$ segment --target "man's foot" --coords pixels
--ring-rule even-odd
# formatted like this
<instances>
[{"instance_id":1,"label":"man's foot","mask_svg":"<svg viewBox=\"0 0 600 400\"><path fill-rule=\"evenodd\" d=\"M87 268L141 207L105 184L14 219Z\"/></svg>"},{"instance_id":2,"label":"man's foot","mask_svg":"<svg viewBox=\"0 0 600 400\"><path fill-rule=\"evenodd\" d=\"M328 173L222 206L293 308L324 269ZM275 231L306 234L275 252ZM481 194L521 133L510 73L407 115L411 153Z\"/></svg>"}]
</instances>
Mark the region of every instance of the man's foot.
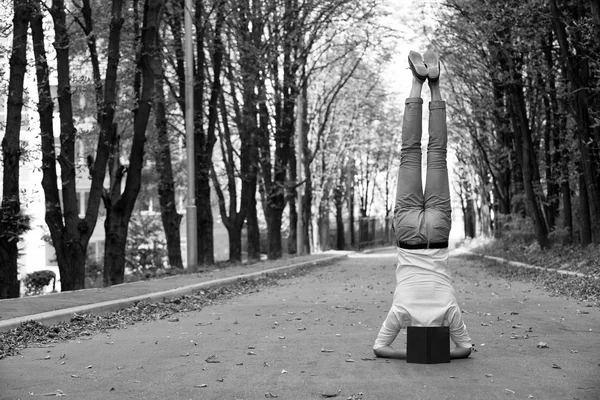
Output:
<instances>
[{"instance_id":1,"label":"man's foot","mask_svg":"<svg viewBox=\"0 0 600 400\"><path fill-rule=\"evenodd\" d=\"M423 62L427 69L427 77L430 84L434 84L439 81L440 73L440 64L438 55L434 52L428 49L423 55Z\"/></svg>"},{"instance_id":2,"label":"man's foot","mask_svg":"<svg viewBox=\"0 0 600 400\"><path fill-rule=\"evenodd\" d=\"M421 54L414 51L410 51L408 57L409 66L414 76L419 82L424 83L428 76L427 68L423 61Z\"/></svg>"}]
</instances>

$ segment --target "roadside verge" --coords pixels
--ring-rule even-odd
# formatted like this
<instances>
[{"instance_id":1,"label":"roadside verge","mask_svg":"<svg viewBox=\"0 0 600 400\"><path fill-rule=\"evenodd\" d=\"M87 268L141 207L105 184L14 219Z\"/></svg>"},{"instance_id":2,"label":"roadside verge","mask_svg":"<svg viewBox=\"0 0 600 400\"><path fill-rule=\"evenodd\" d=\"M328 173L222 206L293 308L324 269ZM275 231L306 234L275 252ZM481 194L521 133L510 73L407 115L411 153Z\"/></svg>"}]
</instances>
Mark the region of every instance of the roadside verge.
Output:
<instances>
[{"instance_id":1,"label":"roadside verge","mask_svg":"<svg viewBox=\"0 0 600 400\"><path fill-rule=\"evenodd\" d=\"M190 294L204 289L232 285L242 279L251 280L267 277L271 274L291 273L295 270L307 267L327 264L347 257L352 252L347 251L325 252L318 257L306 261L296 262L291 258L292 264L286 265L244 273L240 273L215 279L198 278L188 275L186 280L196 282L172 288L174 282L166 279L161 281L147 281L123 284L116 287L98 290L86 289L74 294L76 298L68 302L61 298L62 293L18 299L0 300L0 316L9 314L20 315L0 321L0 332L7 331L17 327L23 322L34 321L49 325L69 320L76 314L90 313L97 314L107 314L130 306L140 301L157 302L167 298ZM36 302L43 303L46 307L51 306L54 310L36 313L27 312L35 308ZM95 295L101 298L111 298L103 301L90 302L90 297ZM62 297L69 296L70 292L66 292ZM77 301L88 304L77 304ZM110 294L108 289L113 289Z\"/></svg>"}]
</instances>

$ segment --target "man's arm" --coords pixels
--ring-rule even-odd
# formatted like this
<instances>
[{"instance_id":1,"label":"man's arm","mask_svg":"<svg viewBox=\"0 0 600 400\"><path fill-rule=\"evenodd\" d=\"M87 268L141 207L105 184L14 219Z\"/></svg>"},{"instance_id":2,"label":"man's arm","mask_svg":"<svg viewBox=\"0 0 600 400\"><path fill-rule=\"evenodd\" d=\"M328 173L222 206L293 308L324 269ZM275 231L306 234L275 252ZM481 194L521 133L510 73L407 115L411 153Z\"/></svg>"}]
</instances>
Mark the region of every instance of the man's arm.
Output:
<instances>
[{"instance_id":1,"label":"man's arm","mask_svg":"<svg viewBox=\"0 0 600 400\"><path fill-rule=\"evenodd\" d=\"M377 349L373 349L374 353L377 357L386 358L405 359L406 357L406 351L402 350L397 350L388 345Z\"/></svg>"},{"instance_id":2,"label":"man's arm","mask_svg":"<svg viewBox=\"0 0 600 400\"><path fill-rule=\"evenodd\" d=\"M471 348L465 347L455 347L455 348L451 350L450 355L452 359L456 359L467 358L469 357L472 351Z\"/></svg>"}]
</instances>

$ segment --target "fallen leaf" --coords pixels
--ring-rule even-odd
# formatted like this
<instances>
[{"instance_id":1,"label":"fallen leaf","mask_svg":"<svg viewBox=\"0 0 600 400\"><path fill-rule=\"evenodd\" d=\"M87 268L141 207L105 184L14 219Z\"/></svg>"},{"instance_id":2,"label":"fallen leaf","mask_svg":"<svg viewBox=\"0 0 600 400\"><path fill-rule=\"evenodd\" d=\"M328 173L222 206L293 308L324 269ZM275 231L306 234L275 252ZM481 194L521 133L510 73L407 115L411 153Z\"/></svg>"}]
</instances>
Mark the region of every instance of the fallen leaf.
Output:
<instances>
[{"instance_id":1,"label":"fallen leaf","mask_svg":"<svg viewBox=\"0 0 600 400\"><path fill-rule=\"evenodd\" d=\"M205 388L209 385L205 384L198 384L200 385L196 385L193 387L200 388Z\"/></svg>"},{"instance_id":2,"label":"fallen leaf","mask_svg":"<svg viewBox=\"0 0 600 400\"><path fill-rule=\"evenodd\" d=\"M92 365L89 365L85 368L87 369L91 369L92 367Z\"/></svg>"},{"instance_id":3,"label":"fallen leaf","mask_svg":"<svg viewBox=\"0 0 600 400\"><path fill-rule=\"evenodd\" d=\"M236 363L236 366L242 366L243 364L243 362L239 363Z\"/></svg>"},{"instance_id":4,"label":"fallen leaf","mask_svg":"<svg viewBox=\"0 0 600 400\"><path fill-rule=\"evenodd\" d=\"M455 379L459 379L455 376L451 376L448 378Z\"/></svg>"},{"instance_id":5,"label":"fallen leaf","mask_svg":"<svg viewBox=\"0 0 600 400\"><path fill-rule=\"evenodd\" d=\"M277 398L278 396L270 392L266 392L268 393L265 393L265 398Z\"/></svg>"},{"instance_id":6,"label":"fallen leaf","mask_svg":"<svg viewBox=\"0 0 600 400\"><path fill-rule=\"evenodd\" d=\"M484 376L488 377L492 377L494 375L491 374L487 374Z\"/></svg>"},{"instance_id":7,"label":"fallen leaf","mask_svg":"<svg viewBox=\"0 0 600 400\"><path fill-rule=\"evenodd\" d=\"M571 349L571 353L576 354L574 353L578 353L578 350L574 349Z\"/></svg>"},{"instance_id":8,"label":"fallen leaf","mask_svg":"<svg viewBox=\"0 0 600 400\"><path fill-rule=\"evenodd\" d=\"M66 396L66 394L60 390L56 390L56 392L48 393L41 394L41 396L54 397L59 397Z\"/></svg>"},{"instance_id":9,"label":"fallen leaf","mask_svg":"<svg viewBox=\"0 0 600 400\"><path fill-rule=\"evenodd\" d=\"M170 319L169 318L168 322L179 322L179 318L175 317Z\"/></svg>"},{"instance_id":10,"label":"fallen leaf","mask_svg":"<svg viewBox=\"0 0 600 400\"><path fill-rule=\"evenodd\" d=\"M320 351L324 353L327 353L334 352L334 350L330 350L328 349L322 348Z\"/></svg>"},{"instance_id":11,"label":"fallen leaf","mask_svg":"<svg viewBox=\"0 0 600 400\"><path fill-rule=\"evenodd\" d=\"M254 356L258 354L254 353L256 352L251 351L247 352L247 355L252 355L250 356L254 355Z\"/></svg>"},{"instance_id":12,"label":"fallen leaf","mask_svg":"<svg viewBox=\"0 0 600 400\"><path fill-rule=\"evenodd\" d=\"M354 360L350 358L346 359L346 362L354 362Z\"/></svg>"},{"instance_id":13,"label":"fallen leaf","mask_svg":"<svg viewBox=\"0 0 600 400\"><path fill-rule=\"evenodd\" d=\"M270 366L267 362L263 362L263 366L266 367L270 367Z\"/></svg>"},{"instance_id":14,"label":"fallen leaf","mask_svg":"<svg viewBox=\"0 0 600 400\"><path fill-rule=\"evenodd\" d=\"M515 394L515 392L514 391L509 389L505 389L505 391L507 391L513 394Z\"/></svg>"},{"instance_id":15,"label":"fallen leaf","mask_svg":"<svg viewBox=\"0 0 600 400\"><path fill-rule=\"evenodd\" d=\"M549 348L549 347L546 342L539 342L537 345L538 348Z\"/></svg>"},{"instance_id":16,"label":"fallen leaf","mask_svg":"<svg viewBox=\"0 0 600 400\"><path fill-rule=\"evenodd\" d=\"M44 360L47 360L51 358L50 355L48 355L44 357Z\"/></svg>"},{"instance_id":17,"label":"fallen leaf","mask_svg":"<svg viewBox=\"0 0 600 400\"><path fill-rule=\"evenodd\" d=\"M224 382L224 378L219 378L215 380L219 381L217 382Z\"/></svg>"},{"instance_id":18,"label":"fallen leaf","mask_svg":"<svg viewBox=\"0 0 600 400\"><path fill-rule=\"evenodd\" d=\"M207 363L219 363L220 361L216 359L216 355L213 355L209 357L205 360Z\"/></svg>"},{"instance_id":19,"label":"fallen leaf","mask_svg":"<svg viewBox=\"0 0 600 400\"><path fill-rule=\"evenodd\" d=\"M281 371L281 374L286 374L288 371L284 369Z\"/></svg>"},{"instance_id":20,"label":"fallen leaf","mask_svg":"<svg viewBox=\"0 0 600 400\"><path fill-rule=\"evenodd\" d=\"M321 393L321 396L324 398L331 398L336 397L341 393L341 389L340 389L335 393Z\"/></svg>"},{"instance_id":21,"label":"fallen leaf","mask_svg":"<svg viewBox=\"0 0 600 400\"><path fill-rule=\"evenodd\" d=\"M557 369L562 369L560 366L554 363L551 365L552 368Z\"/></svg>"},{"instance_id":22,"label":"fallen leaf","mask_svg":"<svg viewBox=\"0 0 600 400\"><path fill-rule=\"evenodd\" d=\"M279 339L285 339L285 336L279 336Z\"/></svg>"},{"instance_id":23,"label":"fallen leaf","mask_svg":"<svg viewBox=\"0 0 600 400\"><path fill-rule=\"evenodd\" d=\"M180 355L182 357L186 357L190 355L191 354L187 352Z\"/></svg>"},{"instance_id":24,"label":"fallen leaf","mask_svg":"<svg viewBox=\"0 0 600 400\"><path fill-rule=\"evenodd\" d=\"M307 329L306 327L301 327L296 329L299 331L303 331Z\"/></svg>"},{"instance_id":25,"label":"fallen leaf","mask_svg":"<svg viewBox=\"0 0 600 400\"><path fill-rule=\"evenodd\" d=\"M80 378L80 376L73 374L70 376L73 378Z\"/></svg>"}]
</instances>

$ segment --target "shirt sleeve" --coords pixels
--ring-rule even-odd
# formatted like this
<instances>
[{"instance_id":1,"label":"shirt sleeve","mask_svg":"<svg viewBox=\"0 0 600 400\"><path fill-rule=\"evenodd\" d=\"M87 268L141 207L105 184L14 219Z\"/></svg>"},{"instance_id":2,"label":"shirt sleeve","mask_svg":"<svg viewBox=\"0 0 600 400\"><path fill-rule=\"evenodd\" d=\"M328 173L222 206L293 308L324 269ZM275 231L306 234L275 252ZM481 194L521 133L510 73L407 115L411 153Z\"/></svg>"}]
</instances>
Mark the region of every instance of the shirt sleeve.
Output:
<instances>
[{"instance_id":1,"label":"shirt sleeve","mask_svg":"<svg viewBox=\"0 0 600 400\"><path fill-rule=\"evenodd\" d=\"M456 304L448 309L447 316L447 320L449 321L450 335L452 340L457 347L466 348L471 348L473 344L463 320L460 308Z\"/></svg>"},{"instance_id":2,"label":"shirt sleeve","mask_svg":"<svg viewBox=\"0 0 600 400\"><path fill-rule=\"evenodd\" d=\"M403 320L406 320L405 311L396 306L392 306L380 330L376 340L374 344L373 349L379 349L379 348L391 345L396 338L400 331L402 327Z\"/></svg>"}]
</instances>

